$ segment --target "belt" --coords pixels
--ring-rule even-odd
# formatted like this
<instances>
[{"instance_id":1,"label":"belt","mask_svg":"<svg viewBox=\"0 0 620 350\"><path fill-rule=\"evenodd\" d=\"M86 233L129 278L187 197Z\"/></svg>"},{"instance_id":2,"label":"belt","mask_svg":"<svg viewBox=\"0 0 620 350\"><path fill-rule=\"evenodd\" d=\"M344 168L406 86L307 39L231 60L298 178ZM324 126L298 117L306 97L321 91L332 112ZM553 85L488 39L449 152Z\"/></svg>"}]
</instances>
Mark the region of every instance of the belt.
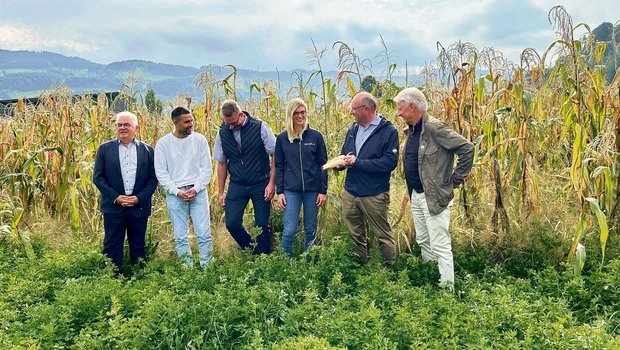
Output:
<instances>
[{"instance_id":1,"label":"belt","mask_svg":"<svg viewBox=\"0 0 620 350\"><path fill-rule=\"evenodd\" d=\"M417 193L424 193L424 189L422 188L417 189L417 188L412 189Z\"/></svg>"},{"instance_id":2,"label":"belt","mask_svg":"<svg viewBox=\"0 0 620 350\"><path fill-rule=\"evenodd\" d=\"M194 184L189 184L191 185L187 185L179 187L178 188L179 190L186 191L194 187Z\"/></svg>"}]
</instances>

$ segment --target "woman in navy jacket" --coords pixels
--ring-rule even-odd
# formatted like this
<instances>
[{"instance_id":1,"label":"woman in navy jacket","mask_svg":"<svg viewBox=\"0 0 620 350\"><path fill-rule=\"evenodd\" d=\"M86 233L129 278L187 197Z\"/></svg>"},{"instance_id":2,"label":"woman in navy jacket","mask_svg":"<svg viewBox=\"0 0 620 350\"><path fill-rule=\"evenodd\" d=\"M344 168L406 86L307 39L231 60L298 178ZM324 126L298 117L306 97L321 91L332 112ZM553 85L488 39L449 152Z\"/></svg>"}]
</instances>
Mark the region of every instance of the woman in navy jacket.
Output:
<instances>
[{"instance_id":1,"label":"woman in navy jacket","mask_svg":"<svg viewBox=\"0 0 620 350\"><path fill-rule=\"evenodd\" d=\"M320 169L327 161L327 153L323 136L320 132L309 127L307 115L307 104L300 98L295 98L287 104L286 130L277 136L275 149L276 189L278 196L278 206L284 210L284 228L281 246L283 251L291 256L301 209L303 205L304 229L305 236L304 251L314 241L317 224L318 208L324 206L327 200L327 172Z\"/></svg>"}]
</instances>

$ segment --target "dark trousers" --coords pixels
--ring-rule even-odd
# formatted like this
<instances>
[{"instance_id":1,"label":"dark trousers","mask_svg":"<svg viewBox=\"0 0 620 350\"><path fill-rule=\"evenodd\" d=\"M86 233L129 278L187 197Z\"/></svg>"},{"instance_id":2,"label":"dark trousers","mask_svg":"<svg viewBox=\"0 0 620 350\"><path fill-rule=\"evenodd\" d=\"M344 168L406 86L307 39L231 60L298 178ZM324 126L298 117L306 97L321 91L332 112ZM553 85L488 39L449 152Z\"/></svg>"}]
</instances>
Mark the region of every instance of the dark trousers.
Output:
<instances>
[{"instance_id":1,"label":"dark trousers","mask_svg":"<svg viewBox=\"0 0 620 350\"><path fill-rule=\"evenodd\" d=\"M264 194L268 181L260 184L251 186L246 186L230 182L228 189L225 208L226 226L234 239L242 249L251 248L253 254L269 254L271 251L271 233L269 225L269 218L271 206L271 202L264 199ZM249 200L252 200L254 210L255 226L261 228L261 233L257 236L255 242L243 226L243 215Z\"/></svg>"},{"instance_id":2,"label":"dark trousers","mask_svg":"<svg viewBox=\"0 0 620 350\"><path fill-rule=\"evenodd\" d=\"M126 233L129 246L131 263L135 264L139 258L145 258L145 236L148 217L135 217L125 214L114 214L104 213L104 228L105 234L103 243L104 247L103 251L105 255L109 257L118 268L122 265L124 240Z\"/></svg>"}]
</instances>

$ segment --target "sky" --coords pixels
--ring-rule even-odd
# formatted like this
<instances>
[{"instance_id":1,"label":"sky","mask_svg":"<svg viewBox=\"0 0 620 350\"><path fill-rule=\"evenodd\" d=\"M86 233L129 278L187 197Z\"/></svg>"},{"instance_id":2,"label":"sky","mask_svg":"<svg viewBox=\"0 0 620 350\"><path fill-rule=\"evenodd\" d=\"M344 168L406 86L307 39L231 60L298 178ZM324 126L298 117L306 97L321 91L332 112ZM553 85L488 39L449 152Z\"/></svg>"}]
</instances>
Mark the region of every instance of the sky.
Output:
<instances>
[{"instance_id":1,"label":"sky","mask_svg":"<svg viewBox=\"0 0 620 350\"><path fill-rule=\"evenodd\" d=\"M46 51L84 58L102 64L131 59L140 59L199 68L210 64L223 65L230 64L239 68L266 71L296 69L317 69L317 64L309 53L314 47L322 53L320 62L324 70L337 70L338 52L332 45L340 40L352 47L361 59L368 59L373 65L372 72L376 74L386 70L387 64L382 53L389 52L390 63L396 63L399 69L432 63L438 57L437 41L446 47L459 41L472 43L478 49L493 47L516 64L524 48L535 48L540 54L557 37L548 19L549 10L556 5L562 5L572 17L573 24L586 23L593 29L603 22L617 23L620 19L620 8L613 0L566 0L561 2L546 0L481 0L467 1L445 0L424 1L416 0L264 0L258 1L240 0L0 0L0 49Z\"/></svg>"}]
</instances>

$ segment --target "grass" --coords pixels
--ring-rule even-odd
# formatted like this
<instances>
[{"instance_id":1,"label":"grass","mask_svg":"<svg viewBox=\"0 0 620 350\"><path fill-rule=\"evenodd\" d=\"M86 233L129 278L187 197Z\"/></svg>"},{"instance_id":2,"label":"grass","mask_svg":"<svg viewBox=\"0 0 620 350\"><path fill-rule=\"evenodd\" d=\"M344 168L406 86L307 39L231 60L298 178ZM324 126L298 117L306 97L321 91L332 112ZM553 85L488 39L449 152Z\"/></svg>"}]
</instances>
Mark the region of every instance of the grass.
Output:
<instances>
[{"instance_id":1,"label":"grass","mask_svg":"<svg viewBox=\"0 0 620 350\"><path fill-rule=\"evenodd\" d=\"M579 282L567 270L547 268L529 272L526 277L516 277L502 267L488 267L473 255L458 256L456 294L451 294L436 286L437 268L411 255L401 255L393 269L386 269L380 263L378 251L373 250L374 260L364 266L349 258L347 233L341 233L324 247L312 251L313 263L277 254L252 258L231 255L220 257L203 271L166 259L156 259L116 280L110 267L106 267L96 244L74 244L53 252L40 237L33 240L38 259L31 261L5 239L0 244L0 282L4 291L0 297L0 346L13 349L65 347L75 349L130 348L135 349L227 348L250 349L320 349L328 347L353 349L464 348L497 349L527 348L531 349L614 348L620 345L620 303L616 297L620 289L620 261L613 261L601 270L588 270Z\"/></svg>"}]
</instances>

